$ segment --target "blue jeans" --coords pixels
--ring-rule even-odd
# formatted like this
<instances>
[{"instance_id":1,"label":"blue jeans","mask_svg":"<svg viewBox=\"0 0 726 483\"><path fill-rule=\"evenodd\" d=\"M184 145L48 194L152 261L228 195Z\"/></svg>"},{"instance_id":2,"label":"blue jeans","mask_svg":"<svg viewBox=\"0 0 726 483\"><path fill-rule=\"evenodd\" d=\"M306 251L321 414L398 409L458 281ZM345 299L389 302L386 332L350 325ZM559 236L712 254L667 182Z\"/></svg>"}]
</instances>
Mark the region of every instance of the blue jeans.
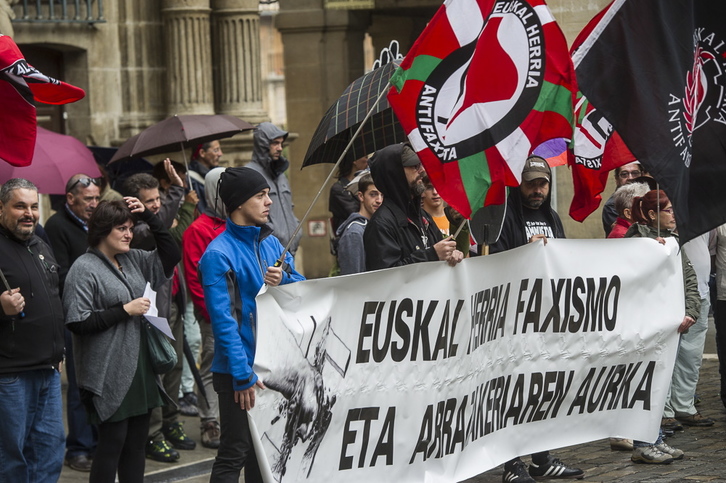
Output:
<instances>
[{"instance_id":1,"label":"blue jeans","mask_svg":"<svg viewBox=\"0 0 726 483\"><path fill-rule=\"evenodd\" d=\"M0 420L0 483L49 482L57 482L62 469L65 446L65 436L62 417L62 403L60 375L56 370L44 369L11 374L0 374L0 412L3 416Z\"/></svg>"},{"instance_id":2,"label":"blue jeans","mask_svg":"<svg viewBox=\"0 0 726 483\"><path fill-rule=\"evenodd\" d=\"M659 428L659 434L657 439L654 443L650 443L642 441L634 440L633 444L634 448L646 447L651 446L658 445L664 443L664 437L663 430Z\"/></svg>"},{"instance_id":3,"label":"blue jeans","mask_svg":"<svg viewBox=\"0 0 726 483\"><path fill-rule=\"evenodd\" d=\"M66 460L80 455L93 456L97 443L97 428L89 423L88 414L81 400L75 376L75 365L73 355L71 331L65 329L66 357L65 369L68 382L66 397L66 413L68 424L68 434L66 440Z\"/></svg>"}]
</instances>

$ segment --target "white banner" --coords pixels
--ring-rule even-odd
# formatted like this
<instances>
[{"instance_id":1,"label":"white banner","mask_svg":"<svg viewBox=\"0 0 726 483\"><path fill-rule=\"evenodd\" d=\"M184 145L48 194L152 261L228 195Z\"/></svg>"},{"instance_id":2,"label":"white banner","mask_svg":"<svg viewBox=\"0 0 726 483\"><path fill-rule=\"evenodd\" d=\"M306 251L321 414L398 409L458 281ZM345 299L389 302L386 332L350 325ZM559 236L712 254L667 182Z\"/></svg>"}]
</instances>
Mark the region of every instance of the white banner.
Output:
<instances>
[{"instance_id":1,"label":"white banner","mask_svg":"<svg viewBox=\"0 0 726 483\"><path fill-rule=\"evenodd\" d=\"M514 457L612 436L655 441L677 350L677 328L684 315L683 280L679 250L675 242L663 246L650 239L621 240L550 240L491 256L469 259L453 268L439 261L357 275L309 281L269 289L258 297L259 322L255 370L269 389L258 391L256 407L250 413L256 425L256 441L262 465L267 465L269 482L454 482L475 476Z\"/></svg>"}]
</instances>

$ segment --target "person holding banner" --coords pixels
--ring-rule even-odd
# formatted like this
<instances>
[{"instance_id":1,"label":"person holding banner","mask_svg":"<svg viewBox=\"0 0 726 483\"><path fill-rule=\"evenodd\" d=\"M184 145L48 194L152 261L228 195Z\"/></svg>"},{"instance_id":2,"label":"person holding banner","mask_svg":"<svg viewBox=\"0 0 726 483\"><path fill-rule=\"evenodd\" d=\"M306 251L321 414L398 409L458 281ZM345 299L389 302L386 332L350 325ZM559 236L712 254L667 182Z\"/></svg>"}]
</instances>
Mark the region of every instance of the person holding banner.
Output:
<instances>
[{"instance_id":1,"label":"person holding banner","mask_svg":"<svg viewBox=\"0 0 726 483\"><path fill-rule=\"evenodd\" d=\"M424 181L425 171L417 154L409 145L395 144L384 148L377 152L369 163L374 183L384 195L383 203L367 224L364 234L364 244L366 255L366 267L368 271L415 263L440 260L446 261L453 266L463 260L463 253L456 249L456 242L450 237L443 239L442 235L430 215L421 208L421 196L425 189Z\"/></svg>"},{"instance_id":2,"label":"person holding banner","mask_svg":"<svg viewBox=\"0 0 726 483\"><path fill-rule=\"evenodd\" d=\"M510 189L505 218L499 239L490 248L491 254L515 248L542 239L546 244L547 238L565 238L564 228L557 212L551 207L549 194L550 190L551 170L545 159L538 156L531 156L526 160L522 175L522 181L519 187Z\"/></svg>"},{"instance_id":3,"label":"person holding banner","mask_svg":"<svg viewBox=\"0 0 726 483\"><path fill-rule=\"evenodd\" d=\"M520 186L510 190L504 222L498 241L490 247L492 253L500 252L542 240L546 243L548 238L565 238L564 230L559 216L550 204L549 192L551 176L551 170L546 160L538 156L531 156L526 160L522 175L522 182ZM547 451L532 454L532 463L528 470L523 461L518 457L506 462L504 466L503 482L534 483L534 477L583 479L584 473L581 469L570 467Z\"/></svg>"},{"instance_id":4,"label":"person holding banner","mask_svg":"<svg viewBox=\"0 0 726 483\"><path fill-rule=\"evenodd\" d=\"M632 216L636 222L626 231L625 238L636 237L642 237L653 238L661 243L665 243L664 238L675 236L676 222L673 212L673 207L665 192L661 190L651 190L641 197L634 197L632 204ZM687 333L699 317L701 302L696 274L685 252L681 251L681 255L685 294L685 315L682 322L677 329L680 334ZM634 441L634 448L631 460L638 463L659 464L669 464L675 460L683 458L684 452L665 443L663 439L663 430L661 429L657 440L653 443Z\"/></svg>"},{"instance_id":5,"label":"person holding banner","mask_svg":"<svg viewBox=\"0 0 726 483\"><path fill-rule=\"evenodd\" d=\"M206 303L214 335L215 349L212 367L214 389L218 393L221 430L220 444L209 482L238 481L244 467L246 483L263 482L252 441L247 413L255 404L255 391L265 387L253 371L256 342L257 318L256 297L263 284L274 286L304 280L303 276L296 272L292 255L288 252L282 265L277 267L275 263L285 250L267 224L272 202L269 195L270 187L266 179L255 170L246 167L228 168L220 177L219 194L228 213L225 231L211 242L198 264Z\"/></svg>"},{"instance_id":6,"label":"person holding banner","mask_svg":"<svg viewBox=\"0 0 726 483\"><path fill-rule=\"evenodd\" d=\"M368 221L381 205L383 196L376 187L369 173L365 173L355 184L356 199L360 202L360 210L350 215L340 226L336 234L339 239L338 248L338 258L341 275L365 272L365 252L363 244L363 234Z\"/></svg>"}]
</instances>

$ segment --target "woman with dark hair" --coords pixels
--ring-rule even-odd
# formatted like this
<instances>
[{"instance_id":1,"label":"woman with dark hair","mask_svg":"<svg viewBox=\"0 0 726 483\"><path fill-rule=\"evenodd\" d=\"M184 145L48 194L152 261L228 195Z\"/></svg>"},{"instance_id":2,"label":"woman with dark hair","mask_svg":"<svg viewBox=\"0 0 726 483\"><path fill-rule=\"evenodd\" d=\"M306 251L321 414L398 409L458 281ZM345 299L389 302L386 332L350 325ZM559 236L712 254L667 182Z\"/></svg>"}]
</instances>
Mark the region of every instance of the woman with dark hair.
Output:
<instances>
[{"instance_id":1,"label":"woman with dark hair","mask_svg":"<svg viewBox=\"0 0 726 483\"><path fill-rule=\"evenodd\" d=\"M652 238L664 244L667 237L678 237L675 233L676 223L671 203L664 191L660 190L651 190L641 197L637 196L633 198L631 215L635 222L630 227L624 237L645 237ZM677 459L682 459L684 452L668 445L663 440L663 433L662 428L655 443L650 443L639 441L634 441L634 449L631 459L635 462L657 464L668 464ZM698 290L696 274L685 253L681 250L681 254L685 292L685 309L686 314L678 328L678 333L684 333L694 324L699 315L700 309L700 296Z\"/></svg>"},{"instance_id":2,"label":"woman with dark hair","mask_svg":"<svg viewBox=\"0 0 726 483\"><path fill-rule=\"evenodd\" d=\"M78 385L91 422L98 424L99 439L90 474L90 482L114 482L118 469L118 482L143 482L145 460L145 449L151 410L164 404L163 398L168 397L163 391L159 376L154 373L149 359L146 329L143 317L150 307L150 300L143 296L148 281L154 289L171 277L174 267L180 260L179 248L160 221L137 198L127 197L122 200L100 203L88 222L89 250L73 264L67 276L63 300L66 313L66 325L72 333ZM130 248L134 215L148 224L156 241L157 250L147 251Z\"/></svg>"}]
</instances>

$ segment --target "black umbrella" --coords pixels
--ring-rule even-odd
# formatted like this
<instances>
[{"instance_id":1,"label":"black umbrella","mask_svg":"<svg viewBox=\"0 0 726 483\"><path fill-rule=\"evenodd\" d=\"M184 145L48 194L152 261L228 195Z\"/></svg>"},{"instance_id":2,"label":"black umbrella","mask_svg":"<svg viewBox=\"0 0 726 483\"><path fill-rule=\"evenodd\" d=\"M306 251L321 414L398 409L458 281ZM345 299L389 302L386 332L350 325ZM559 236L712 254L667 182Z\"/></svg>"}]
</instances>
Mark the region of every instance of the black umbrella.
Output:
<instances>
[{"instance_id":1,"label":"black umbrella","mask_svg":"<svg viewBox=\"0 0 726 483\"><path fill-rule=\"evenodd\" d=\"M253 125L234 116L226 115L175 115L148 128L127 140L118 150L108 163L112 163L119 160L177 151L215 140L232 136L245 131L254 129Z\"/></svg>"},{"instance_id":2,"label":"black umbrella","mask_svg":"<svg viewBox=\"0 0 726 483\"><path fill-rule=\"evenodd\" d=\"M364 75L349 85L337 101L329 108L314 134L303 162L303 167L320 163L335 163L364 119L383 92L388 90L390 78L399 66L402 59L396 59ZM407 141L406 136L387 100L384 96L374 109L346 155L346 159L355 160L374 152L388 145Z\"/></svg>"}]
</instances>

